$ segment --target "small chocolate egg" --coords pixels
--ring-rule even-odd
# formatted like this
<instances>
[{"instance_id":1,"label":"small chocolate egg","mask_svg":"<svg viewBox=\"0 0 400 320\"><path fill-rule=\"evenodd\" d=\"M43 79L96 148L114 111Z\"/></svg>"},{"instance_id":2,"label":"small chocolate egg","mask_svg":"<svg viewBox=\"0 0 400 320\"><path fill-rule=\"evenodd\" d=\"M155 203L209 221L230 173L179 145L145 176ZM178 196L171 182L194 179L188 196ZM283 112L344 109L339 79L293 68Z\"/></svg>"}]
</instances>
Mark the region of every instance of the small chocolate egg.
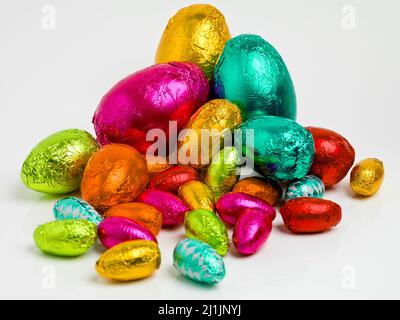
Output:
<instances>
[{"instance_id":1,"label":"small chocolate egg","mask_svg":"<svg viewBox=\"0 0 400 320\"><path fill-rule=\"evenodd\" d=\"M236 183L239 170L239 164L240 160L238 150L234 147L226 147L218 153L213 157L212 162L207 169L206 175L204 180L205 184L209 187L213 194L215 200L218 200L220 196L230 191L235 184Z\"/></svg>"},{"instance_id":2,"label":"small chocolate egg","mask_svg":"<svg viewBox=\"0 0 400 320\"><path fill-rule=\"evenodd\" d=\"M258 198L248 194L237 192L231 192L222 196L216 203L216 207L218 214L222 220L226 223L230 225L234 225L237 219L244 210L248 209L257 209L263 211L272 221L275 219L276 215L275 209L268 203Z\"/></svg>"},{"instance_id":3,"label":"small chocolate egg","mask_svg":"<svg viewBox=\"0 0 400 320\"><path fill-rule=\"evenodd\" d=\"M206 184L199 181L189 181L180 187L178 193L179 198L192 210L199 209L206 209L214 212L214 200L213 195L211 191Z\"/></svg>"},{"instance_id":4,"label":"small chocolate egg","mask_svg":"<svg viewBox=\"0 0 400 320\"><path fill-rule=\"evenodd\" d=\"M248 194L256 197L274 206L279 202L282 196L283 191L279 184L275 180L271 179L265 179L257 177L249 177L241 180L236 183L231 192L239 192Z\"/></svg>"},{"instance_id":5,"label":"small chocolate egg","mask_svg":"<svg viewBox=\"0 0 400 320\"><path fill-rule=\"evenodd\" d=\"M341 135L331 130L317 127L305 127L312 134L315 146L315 154L313 162L309 172L313 175L318 176L324 183L325 187L329 187L341 181L347 174L354 163L355 157L355 151L348 141Z\"/></svg>"},{"instance_id":6,"label":"small chocolate egg","mask_svg":"<svg viewBox=\"0 0 400 320\"><path fill-rule=\"evenodd\" d=\"M251 255L257 252L261 247L265 243L269 237L272 229L272 221L270 217L266 215L264 211L257 209L245 209L239 216L235 224L233 232L233 242L238 252L243 255Z\"/></svg>"},{"instance_id":7,"label":"small chocolate egg","mask_svg":"<svg viewBox=\"0 0 400 320\"><path fill-rule=\"evenodd\" d=\"M209 244L193 239L184 239L177 244L173 253L173 264L176 270L184 276L195 281L207 284L215 284L221 281L225 275L225 266L223 260Z\"/></svg>"},{"instance_id":8,"label":"small chocolate egg","mask_svg":"<svg viewBox=\"0 0 400 320\"><path fill-rule=\"evenodd\" d=\"M176 196L168 192L156 190L146 190L138 197L137 201L145 203L154 207L162 214L163 218L163 227L173 227L182 224L184 220L186 212L190 209Z\"/></svg>"},{"instance_id":9,"label":"small chocolate egg","mask_svg":"<svg viewBox=\"0 0 400 320\"><path fill-rule=\"evenodd\" d=\"M307 175L300 179L293 181L288 185L287 190L285 195L285 199L288 200L301 197L323 198L325 191L324 183L321 179L316 176L311 175Z\"/></svg>"},{"instance_id":10,"label":"small chocolate egg","mask_svg":"<svg viewBox=\"0 0 400 320\"><path fill-rule=\"evenodd\" d=\"M97 226L103 219L103 217L87 202L81 199L74 197L68 197L57 201L53 208L53 213L56 220L81 219L87 220L96 224Z\"/></svg>"},{"instance_id":11,"label":"small chocolate egg","mask_svg":"<svg viewBox=\"0 0 400 320\"><path fill-rule=\"evenodd\" d=\"M199 175L197 171L193 168L185 166L175 166L164 171L156 174L152 177L148 185L148 189L154 189L162 191L166 191L175 194L177 194L179 187L189 181L195 180L199 179Z\"/></svg>"},{"instance_id":12,"label":"small chocolate egg","mask_svg":"<svg viewBox=\"0 0 400 320\"><path fill-rule=\"evenodd\" d=\"M40 192L52 194L63 194L71 192L78 189L81 182L83 170L91 156L98 150L98 146L94 138L86 131L75 129L70 129L58 132L46 138L34 147L24 162L21 171L21 178L24 184L29 188Z\"/></svg>"},{"instance_id":13,"label":"small chocolate egg","mask_svg":"<svg viewBox=\"0 0 400 320\"><path fill-rule=\"evenodd\" d=\"M227 40L231 37L224 17L221 12L214 7L208 4L195 4L181 9L169 20L161 39L157 51L155 61L159 63L174 61L189 61L195 63L200 66L208 79L211 79L214 67L224 47Z\"/></svg>"},{"instance_id":14,"label":"small chocolate egg","mask_svg":"<svg viewBox=\"0 0 400 320\"><path fill-rule=\"evenodd\" d=\"M118 281L130 281L145 278L149 276L159 268L161 263L161 255L158 246L154 241L142 240L134 240L121 243L104 252L96 263L96 271L101 277Z\"/></svg>"},{"instance_id":15,"label":"small chocolate egg","mask_svg":"<svg viewBox=\"0 0 400 320\"><path fill-rule=\"evenodd\" d=\"M363 160L355 165L351 172L350 181L350 187L356 194L364 196L370 196L376 193L379 189L383 181L384 177L384 167L382 161L374 158L370 158Z\"/></svg>"},{"instance_id":16,"label":"small chocolate egg","mask_svg":"<svg viewBox=\"0 0 400 320\"><path fill-rule=\"evenodd\" d=\"M238 130L235 130L235 141L240 141L243 152L254 164L256 171L265 176L270 177L279 181L288 181L304 177L308 172L313 160L314 152L314 144L311 133L296 122L286 118L270 116L261 116L249 120L241 125Z\"/></svg>"},{"instance_id":17,"label":"small chocolate egg","mask_svg":"<svg viewBox=\"0 0 400 320\"><path fill-rule=\"evenodd\" d=\"M291 78L286 66L280 55L269 43L259 36L248 34L242 34L231 39L226 44L214 71L212 90L215 97L226 99L238 105L242 112L243 122L255 117L266 115L285 117L294 120L296 119L296 99L295 92Z\"/></svg>"},{"instance_id":18,"label":"small chocolate egg","mask_svg":"<svg viewBox=\"0 0 400 320\"><path fill-rule=\"evenodd\" d=\"M200 68L192 63L175 62L166 64L158 64L139 71L118 82L102 99L93 117L93 121L98 141L103 145L111 143L123 143L135 147L140 153L145 154L148 148L155 142L145 138L151 129L161 130L168 138L170 121L175 121L178 131L182 129L193 113L208 100L209 89L208 82ZM156 131L154 139L160 136Z\"/></svg>"},{"instance_id":19,"label":"small chocolate egg","mask_svg":"<svg viewBox=\"0 0 400 320\"><path fill-rule=\"evenodd\" d=\"M136 202L132 202L128 203L124 203L113 206L104 213L104 217L121 217L130 219L136 222L149 230L155 236L157 236L161 230L163 218L161 213L157 209L150 205L144 203Z\"/></svg>"},{"instance_id":20,"label":"small chocolate egg","mask_svg":"<svg viewBox=\"0 0 400 320\"><path fill-rule=\"evenodd\" d=\"M132 147L128 145L118 144L110 144L103 147L92 156L87 165L84 171L81 187L82 198L88 202L99 211L102 212L115 205L121 203L133 201L142 191L145 187L148 181L148 174L146 162L142 156Z\"/></svg>"},{"instance_id":21,"label":"small chocolate egg","mask_svg":"<svg viewBox=\"0 0 400 320\"><path fill-rule=\"evenodd\" d=\"M95 243L97 235L96 231L97 229L95 224L86 220L59 220L40 225L35 229L33 237L36 244L41 251L47 254L58 256L72 257L81 255L87 252L91 246Z\"/></svg>"},{"instance_id":22,"label":"small chocolate egg","mask_svg":"<svg viewBox=\"0 0 400 320\"><path fill-rule=\"evenodd\" d=\"M185 218L185 230L187 238L193 238L207 243L213 247L217 253L223 256L228 252L229 248L229 242L227 230L224 224L218 217L215 213L205 209L198 209L189 212Z\"/></svg>"},{"instance_id":23,"label":"small chocolate egg","mask_svg":"<svg viewBox=\"0 0 400 320\"><path fill-rule=\"evenodd\" d=\"M173 165L169 163L167 158L159 156L152 156L146 155L147 168L150 175L160 172L172 167Z\"/></svg>"}]
</instances>

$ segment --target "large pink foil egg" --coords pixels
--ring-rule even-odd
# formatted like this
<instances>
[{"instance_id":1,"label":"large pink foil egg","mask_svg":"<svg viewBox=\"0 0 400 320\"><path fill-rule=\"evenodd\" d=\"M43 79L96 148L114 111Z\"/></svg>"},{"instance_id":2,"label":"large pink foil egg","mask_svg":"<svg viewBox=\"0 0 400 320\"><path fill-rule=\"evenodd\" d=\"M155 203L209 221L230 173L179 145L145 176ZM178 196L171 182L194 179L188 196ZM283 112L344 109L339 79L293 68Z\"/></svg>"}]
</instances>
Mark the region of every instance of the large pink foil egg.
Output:
<instances>
[{"instance_id":1,"label":"large pink foil egg","mask_svg":"<svg viewBox=\"0 0 400 320\"><path fill-rule=\"evenodd\" d=\"M169 121L177 121L177 130L182 129L192 114L207 101L209 90L208 82L203 72L197 65L187 62L172 62L163 64L157 64L132 74L117 83L102 99L94 115L93 120L98 142L103 145L114 142L128 144L134 147L143 154L154 141L146 141L146 135L150 129L163 129L168 142Z\"/></svg>"},{"instance_id":2,"label":"large pink foil egg","mask_svg":"<svg viewBox=\"0 0 400 320\"><path fill-rule=\"evenodd\" d=\"M135 240L147 240L157 242L157 241L153 234L146 228L141 225L130 219L125 218L121 217L112 216L106 218L99 224L98 229L98 236L100 240L104 247L110 248L118 244L126 241Z\"/></svg>"},{"instance_id":3,"label":"large pink foil egg","mask_svg":"<svg viewBox=\"0 0 400 320\"><path fill-rule=\"evenodd\" d=\"M234 227L233 234L233 242L237 250L241 254L246 255L250 255L256 253L260 248L268 239L272 229L272 222L271 217L265 214L266 213L259 209L245 209L240 215L237 219Z\"/></svg>"}]
</instances>

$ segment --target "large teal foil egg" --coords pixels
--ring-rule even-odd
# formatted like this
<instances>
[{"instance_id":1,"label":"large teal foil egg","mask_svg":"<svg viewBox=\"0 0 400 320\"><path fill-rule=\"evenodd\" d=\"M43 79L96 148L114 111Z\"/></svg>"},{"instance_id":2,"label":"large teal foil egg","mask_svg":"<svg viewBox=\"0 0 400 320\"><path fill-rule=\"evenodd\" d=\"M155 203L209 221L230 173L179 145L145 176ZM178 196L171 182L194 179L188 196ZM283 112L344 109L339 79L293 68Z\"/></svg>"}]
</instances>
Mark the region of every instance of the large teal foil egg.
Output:
<instances>
[{"instance_id":1,"label":"large teal foil egg","mask_svg":"<svg viewBox=\"0 0 400 320\"><path fill-rule=\"evenodd\" d=\"M254 169L261 174L275 179L281 181L289 181L302 178L307 174L312 163L314 154L314 144L312 136L306 129L294 121L286 118L271 116L263 116L251 119L239 126L235 133L235 143L241 148L244 155L254 163Z\"/></svg>"},{"instance_id":2,"label":"large teal foil egg","mask_svg":"<svg viewBox=\"0 0 400 320\"><path fill-rule=\"evenodd\" d=\"M285 117L294 120L296 119L296 101L295 92L292 81L286 66L280 55L269 43L259 36L255 35L243 34L230 39L226 44L217 64L214 71L212 85L213 94L217 97L226 99L239 106L241 110L243 121L259 116L266 115Z\"/></svg>"}]
</instances>

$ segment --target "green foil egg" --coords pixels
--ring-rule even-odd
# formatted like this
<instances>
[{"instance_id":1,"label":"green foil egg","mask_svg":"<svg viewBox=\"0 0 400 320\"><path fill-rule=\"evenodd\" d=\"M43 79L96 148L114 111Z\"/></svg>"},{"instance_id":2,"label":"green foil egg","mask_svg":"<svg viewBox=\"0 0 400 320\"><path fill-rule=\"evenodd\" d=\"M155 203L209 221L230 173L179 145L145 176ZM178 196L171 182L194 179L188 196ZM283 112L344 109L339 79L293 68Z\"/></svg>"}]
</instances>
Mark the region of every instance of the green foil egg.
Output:
<instances>
[{"instance_id":1,"label":"green foil egg","mask_svg":"<svg viewBox=\"0 0 400 320\"><path fill-rule=\"evenodd\" d=\"M259 36L248 34L242 34L231 39L227 42L216 66L213 74L212 89L215 97L226 99L238 105L241 110L243 121L259 116L268 115L285 117L294 120L296 119L296 99L294 87L289 73L283 60L277 51L269 43Z\"/></svg>"},{"instance_id":2,"label":"green foil egg","mask_svg":"<svg viewBox=\"0 0 400 320\"><path fill-rule=\"evenodd\" d=\"M58 220L41 225L40 225L35 229L34 236L34 240L38 248L43 252L50 255L70 257L82 255L95 243L97 235L97 228L95 224L86 220Z\"/></svg>"},{"instance_id":3,"label":"green foil egg","mask_svg":"<svg viewBox=\"0 0 400 320\"><path fill-rule=\"evenodd\" d=\"M58 132L46 138L34 147L24 162L21 171L21 178L23 182L27 187L40 192L52 194L63 194L71 192L79 188L84 168L89 159L98 149L98 145L95 139L86 131L75 129L71 129Z\"/></svg>"},{"instance_id":4,"label":"green foil egg","mask_svg":"<svg viewBox=\"0 0 400 320\"><path fill-rule=\"evenodd\" d=\"M289 181L302 178L307 174L312 163L314 154L314 144L312 136L309 131L294 121L284 118L272 116L261 116L247 121L240 126L235 132L235 141L241 141L241 146L243 154L253 162L256 171L265 176L273 178L280 181Z\"/></svg>"},{"instance_id":5,"label":"green foil egg","mask_svg":"<svg viewBox=\"0 0 400 320\"><path fill-rule=\"evenodd\" d=\"M185 220L185 231L188 238L196 239L204 242L208 244L215 249L216 252L222 256L223 256L228 252L229 248L229 242L227 230L224 224L215 213L206 209L198 209L190 212L186 215Z\"/></svg>"}]
</instances>

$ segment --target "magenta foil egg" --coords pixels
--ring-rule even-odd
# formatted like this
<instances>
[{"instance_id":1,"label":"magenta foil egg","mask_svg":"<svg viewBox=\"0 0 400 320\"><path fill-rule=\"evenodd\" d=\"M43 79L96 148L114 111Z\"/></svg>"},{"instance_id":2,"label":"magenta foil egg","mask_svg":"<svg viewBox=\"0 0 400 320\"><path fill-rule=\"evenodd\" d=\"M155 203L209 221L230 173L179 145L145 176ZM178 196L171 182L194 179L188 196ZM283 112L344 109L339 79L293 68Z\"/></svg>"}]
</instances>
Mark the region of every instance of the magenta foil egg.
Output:
<instances>
[{"instance_id":1,"label":"magenta foil egg","mask_svg":"<svg viewBox=\"0 0 400 320\"><path fill-rule=\"evenodd\" d=\"M185 214L190 210L178 197L171 193L165 191L153 190L146 190L138 197L136 201L142 202L152 206L156 208L162 214L163 218L163 227L171 227L179 225L184 222Z\"/></svg>"},{"instance_id":2,"label":"magenta foil egg","mask_svg":"<svg viewBox=\"0 0 400 320\"><path fill-rule=\"evenodd\" d=\"M98 142L102 145L112 143L122 143L131 145L143 154L154 141L146 141L146 135L150 129L163 129L168 142L169 121L176 121L178 130L182 129L192 114L207 101L209 90L208 82L200 68L195 64L183 62L173 62L154 65L130 75L119 82L107 92L100 102L94 115L93 120Z\"/></svg>"},{"instance_id":3,"label":"magenta foil egg","mask_svg":"<svg viewBox=\"0 0 400 320\"><path fill-rule=\"evenodd\" d=\"M221 219L226 223L230 225L234 225L237 219L242 212L246 209L257 209L261 210L265 214L270 217L271 221L275 220L276 214L275 208L268 203L258 198L245 193L237 192L231 192L224 195L217 201L216 206L217 211Z\"/></svg>"},{"instance_id":4,"label":"magenta foil egg","mask_svg":"<svg viewBox=\"0 0 400 320\"><path fill-rule=\"evenodd\" d=\"M153 234L146 228L140 225L134 221L126 218L113 216L105 218L99 225L98 228L98 236L100 240L104 247L110 248L118 244L126 241L135 240L147 240L157 242L157 241Z\"/></svg>"},{"instance_id":5,"label":"magenta foil egg","mask_svg":"<svg viewBox=\"0 0 400 320\"><path fill-rule=\"evenodd\" d=\"M241 254L246 255L250 255L256 253L267 240L269 238L272 228L272 221L270 216L266 215L264 211L257 209L245 209L240 215L237 219L234 227L233 234L233 242L237 250Z\"/></svg>"}]
</instances>

